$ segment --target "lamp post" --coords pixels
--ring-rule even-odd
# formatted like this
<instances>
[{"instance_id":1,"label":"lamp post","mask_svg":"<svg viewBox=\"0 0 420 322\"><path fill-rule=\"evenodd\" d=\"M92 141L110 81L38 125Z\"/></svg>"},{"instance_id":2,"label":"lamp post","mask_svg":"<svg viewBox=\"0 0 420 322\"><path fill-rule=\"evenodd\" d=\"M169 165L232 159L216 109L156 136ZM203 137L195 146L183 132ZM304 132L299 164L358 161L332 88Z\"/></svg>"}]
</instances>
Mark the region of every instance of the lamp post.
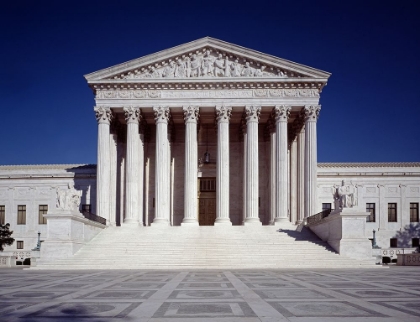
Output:
<instances>
[{"instance_id":1,"label":"lamp post","mask_svg":"<svg viewBox=\"0 0 420 322\"><path fill-rule=\"evenodd\" d=\"M38 234L38 241L36 246L33 250L32 248L32 251L40 251L41 243L40 237L41 233L39 231Z\"/></svg>"},{"instance_id":2,"label":"lamp post","mask_svg":"<svg viewBox=\"0 0 420 322\"><path fill-rule=\"evenodd\" d=\"M373 231L373 235L372 248L379 248L376 243L376 232L374 228Z\"/></svg>"}]
</instances>

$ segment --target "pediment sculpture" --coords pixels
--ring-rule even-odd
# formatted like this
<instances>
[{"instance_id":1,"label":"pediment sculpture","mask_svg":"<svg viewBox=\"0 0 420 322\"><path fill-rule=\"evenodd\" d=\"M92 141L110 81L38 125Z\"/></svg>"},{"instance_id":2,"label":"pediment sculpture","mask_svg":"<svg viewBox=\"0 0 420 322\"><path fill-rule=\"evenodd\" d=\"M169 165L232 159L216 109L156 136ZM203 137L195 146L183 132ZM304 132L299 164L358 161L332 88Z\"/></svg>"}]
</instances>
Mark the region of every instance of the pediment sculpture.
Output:
<instances>
[{"instance_id":1,"label":"pediment sculpture","mask_svg":"<svg viewBox=\"0 0 420 322\"><path fill-rule=\"evenodd\" d=\"M347 208L352 208L356 206L357 206L357 193L356 189L353 185L349 184L351 185L346 184L345 180L342 180L342 185L337 187L335 187L335 200L337 201L336 208L337 210L337 206L342 209Z\"/></svg>"},{"instance_id":2,"label":"pediment sculpture","mask_svg":"<svg viewBox=\"0 0 420 322\"><path fill-rule=\"evenodd\" d=\"M264 77L287 78L289 72L276 67L266 65L259 62L248 59L235 56L228 53L223 53L214 49L205 48L191 53L185 54L166 60L135 69L125 73L110 77L110 79L134 79L177 78L181 79L190 78L238 77ZM291 77L301 77L297 73Z\"/></svg>"},{"instance_id":3,"label":"pediment sculpture","mask_svg":"<svg viewBox=\"0 0 420 322\"><path fill-rule=\"evenodd\" d=\"M79 212L79 208L81 200L82 192L81 190L76 190L71 182L68 185L68 189L57 189L57 200L56 207L61 210L66 210L75 211Z\"/></svg>"}]
</instances>

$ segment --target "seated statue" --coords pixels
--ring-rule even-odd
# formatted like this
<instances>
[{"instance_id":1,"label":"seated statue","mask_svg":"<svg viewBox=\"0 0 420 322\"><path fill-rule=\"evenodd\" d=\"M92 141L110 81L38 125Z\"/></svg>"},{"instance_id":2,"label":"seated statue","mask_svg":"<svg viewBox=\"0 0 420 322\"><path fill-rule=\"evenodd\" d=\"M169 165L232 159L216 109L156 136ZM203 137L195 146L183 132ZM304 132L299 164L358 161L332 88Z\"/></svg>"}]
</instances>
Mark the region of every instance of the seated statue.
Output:
<instances>
[{"instance_id":1,"label":"seated statue","mask_svg":"<svg viewBox=\"0 0 420 322\"><path fill-rule=\"evenodd\" d=\"M72 183L68 183L68 188L67 190L61 189L57 189L57 203L56 205L58 209L75 211L79 211L80 202L81 202L82 191L78 190L75 189Z\"/></svg>"},{"instance_id":2,"label":"seated statue","mask_svg":"<svg viewBox=\"0 0 420 322\"><path fill-rule=\"evenodd\" d=\"M352 208L357 205L357 200L355 188L353 185L346 185L345 181L343 179L342 184L342 185L336 188L336 200L338 200L338 204L341 209L346 208Z\"/></svg>"}]
</instances>

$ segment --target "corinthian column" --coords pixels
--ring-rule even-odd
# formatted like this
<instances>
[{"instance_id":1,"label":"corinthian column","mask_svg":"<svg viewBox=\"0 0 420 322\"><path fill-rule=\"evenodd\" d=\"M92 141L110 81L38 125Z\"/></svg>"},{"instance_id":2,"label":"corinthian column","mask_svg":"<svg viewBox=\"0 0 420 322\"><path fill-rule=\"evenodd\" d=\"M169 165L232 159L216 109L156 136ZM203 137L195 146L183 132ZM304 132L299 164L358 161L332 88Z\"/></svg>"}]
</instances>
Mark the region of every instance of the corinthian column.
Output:
<instances>
[{"instance_id":1,"label":"corinthian column","mask_svg":"<svg viewBox=\"0 0 420 322\"><path fill-rule=\"evenodd\" d=\"M298 208L298 218L297 220L299 224L304 220L305 212L305 206L304 208L305 203L304 199L305 195L305 186L304 182L305 182L304 176L305 162L305 131L303 123L303 119L300 125L300 131L298 132L297 145L297 176L298 179L297 184L298 202L297 200Z\"/></svg>"},{"instance_id":2,"label":"corinthian column","mask_svg":"<svg viewBox=\"0 0 420 322\"><path fill-rule=\"evenodd\" d=\"M197 214L198 210L197 187L197 178L198 166L197 162L198 158L197 145L197 123L199 115L199 107L195 106L183 106L185 125L185 168L184 201L184 218L181 225L198 225Z\"/></svg>"},{"instance_id":3,"label":"corinthian column","mask_svg":"<svg viewBox=\"0 0 420 322\"><path fill-rule=\"evenodd\" d=\"M290 106L282 105L280 106L275 106L274 111L276 126L276 209L274 223L275 225L283 223L289 222L288 215L288 182L287 178L288 174L287 167L288 162L287 161L287 124L290 113Z\"/></svg>"},{"instance_id":4,"label":"corinthian column","mask_svg":"<svg viewBox=\"0 0 420 322\"><path fill-rule=\"evenodd\" d=\"M229 122L231 115L232 108L225 106L216 106L216 117L218 133L217 154L217 161L216 194L216 216L215 225L232 225L229 216Z\"/></svg>"},{"instance_id":5,"label":"corinthian column","mask_svg":"<svg viewBox=\"0 0 420 322\"><path fill-rule=\"evenodd\" d=\"M139 131L140 109L135 107L124 107L125 118L127 123L127 140L126 163L126 187L125 210L124 224L137 225L139 224L139 211L140 213L139 204L139 147L140 143L139 136Z\"/></svg>"},{"instance_id":6,"label":"corinthian column","mask_svg":"<svg viewBox=\"0 0 420 322\"><path fill-rule=\"evenodd\" d=\"M247 125L246 146L246 197L246 217L244 221L244 225L253 224L257 224L261 225L261 222L258 216L259 181L258 183L259 176L258 161L258 124L261 107L259 106L246 106L245 108Z\"/></svg>"},{"instance_id":7,"label":"corinthian column","mask_svg":"<svg viewBox=\"0 0 420 322\"><path fill-rule=\"evenodd\" d=\"M169 151L168 128L168 123L170 116L170 111L169 107L157 106L153 107L156 125L156 148L155 171L156 171L155 178L155 217L152 225L168 225L169 223L170 200L169 187L170 183L169 181L170 177L169 170Z\"/></svg>"},{"instance_id":8,"label":"corinthian column","mask_svg":"<svg viewBox=\"0 0 420 322\"><path fill-rule=\"evenodd\" d=\"M110 123L112 119L112 113L110 108L100 106L94 108L98 125L97 170L97 179L96 214L106 219L108 225L110 218L110 175L111 177L110 168Z\"/></svg>"},{"instance_id":9,"label":"corinthian column","mask_svg":"<svg viewBox=\"0 0 420 322\"><path fill-rule=\"evenodd\" d=\"M269 134L270 140L270 174L269 178L270 186L270 219L269 223L271 226L274 222L276 211L276 138L275 123L272 117L270 117L267 126Z\"/></svg>"},{"instance_id":10,"label":"corinthian column","mask_svg":"<svg viewBox=\"0 0 420 322\"><path fill-rule=\"evenodd\" d=\"M317 204L317 133L316 124L321 107L320 105L309 105L304 107L303 112L305 120L305 217L306 217L316 214Z\"/></svg>"}]
</instances>

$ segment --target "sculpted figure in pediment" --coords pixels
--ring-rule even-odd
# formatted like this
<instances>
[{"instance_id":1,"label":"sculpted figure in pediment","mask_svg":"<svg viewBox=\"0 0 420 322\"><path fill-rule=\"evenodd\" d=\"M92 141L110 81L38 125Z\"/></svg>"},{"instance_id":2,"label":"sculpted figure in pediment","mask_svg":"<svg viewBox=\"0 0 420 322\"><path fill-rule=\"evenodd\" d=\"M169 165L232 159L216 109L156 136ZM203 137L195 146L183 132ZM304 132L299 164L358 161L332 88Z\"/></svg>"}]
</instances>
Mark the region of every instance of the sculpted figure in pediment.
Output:
<instances>
[{"instance_id":1,"label":"sculpted figure in pediment","mask_svg":"<svg viewBox=\"0 0 420 322\"><path fill-rule=\"evenodd\" d=\"M161 76L159 72L154 68L156 67L151 66L149 69L148 73L143 77L148 78L159 78Z\"/></svg>"},{"instance_id":2,"label":"sculpted figure in pediment","mask_svg":"<svg viewBox=\"0 0 420 322\"><path fill-rule=\"evenodd\" d=\"M231 63L230 66L230 76L235 77L239 77L241 74L241 67L238 61L238 59L237 59Z\"/></svg>"},{"instance_id":3,"label":"sculpted figure in pediment","mask_svg":"<svg viewBox=\"0 0 420 322\"><path fill-rule=\"evenodd\" d=\"M174 77L175 71L176 66L174 61L171 61L164 69L162 75L162 77L166 78L170 78Z\"/></svg>"},{"instance_id":4,"label":"sculpted figure in pediment","mask_svg":"<svg viewBox=\"0 0 420 322\"><path fill-rule=\"evenodd\" d=\"M214 76L225 76L226 72L224 67L228 65L227 64L225 65L225 61L223 58L222 54L219 54L217 58L214 62Z\"/></svg>"},{"instance_id":5,"label":"sculpted figure in pediment","mask_svg":"<svg viewBox=\"0 0 420 322\"><path fill-rule=\"evenodd\" d=\"M201 68L201 60L196 56L198 55L194 54L190 62L190 77L197 77L201 76L200 70Z\"/></svg>"},{"instance_id":6,"label":"sculpted figure in pediment","mask_svg":"<svg viewBox=\"0 0 420 322\"><path fill-rule=\"evenodd\" d=\"M175 71L175 77L180 78L185 78L187 73L186 62L185 62L180 59L177 61L177 65Z\"/></svg>"},{"instance_id":7,"label":"sculpted figure in pediment","mask_svg":"<svg viewBox=\"0 0 420 322\"><path fill-rule=\"evenodd\" d=\"M254 68L251 67L249 62L246 62L241 74L241 76L247 77L251 77L254 76L254 70L255 72Z\"/></svg>"},{"instance_id":8,"label":"sculpted figure in pediment","mask_svg":"<svg viewBox=\"0 0 420 322\"><path fill-rule=\"evenodd\" d=\"M208 50L207 50L203 58L202 63L202 76L213 76L214 66L214 58L210 55L210 51Z\"/></svg>"}]
</instances>

